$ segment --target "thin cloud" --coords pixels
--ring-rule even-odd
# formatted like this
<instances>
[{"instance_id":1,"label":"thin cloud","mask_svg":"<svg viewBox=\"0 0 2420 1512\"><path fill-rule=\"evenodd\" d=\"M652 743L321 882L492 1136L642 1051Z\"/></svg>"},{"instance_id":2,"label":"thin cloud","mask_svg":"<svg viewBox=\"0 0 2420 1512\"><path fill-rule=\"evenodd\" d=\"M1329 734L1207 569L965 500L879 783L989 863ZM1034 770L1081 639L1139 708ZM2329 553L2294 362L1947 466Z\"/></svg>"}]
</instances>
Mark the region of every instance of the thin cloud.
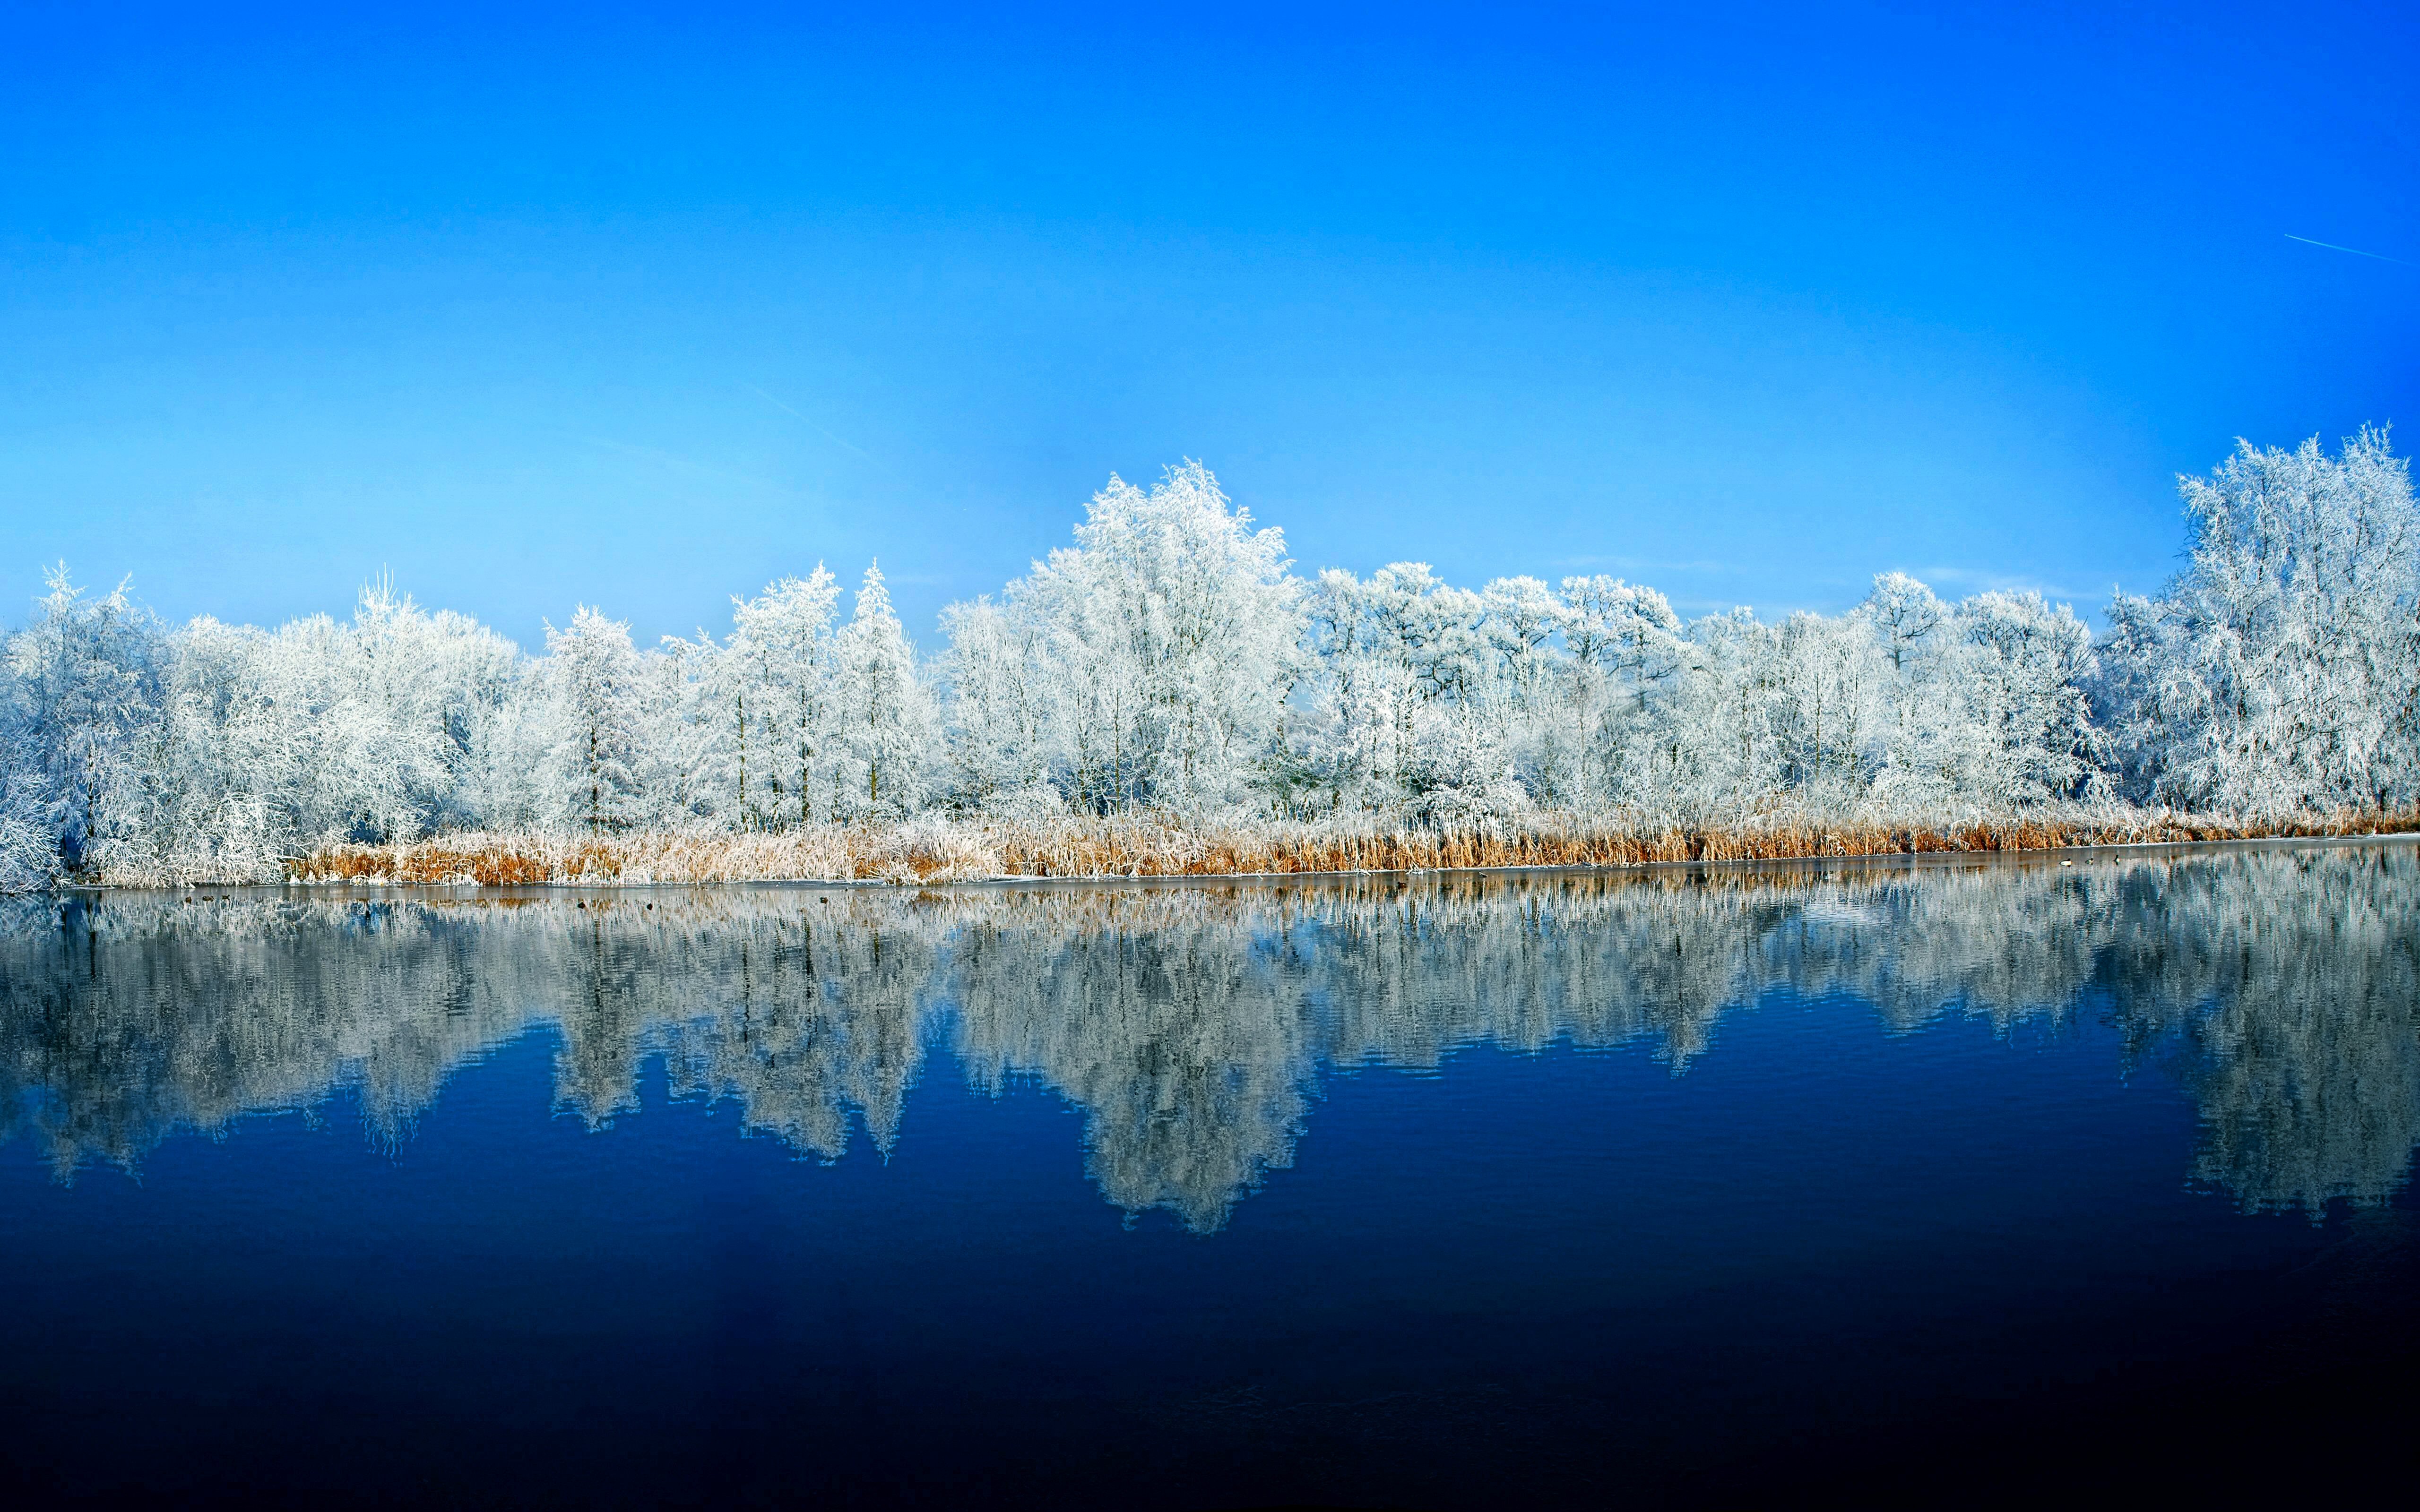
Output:
<instances>
[{"instance_id":1,"label":"thin cloud","mask_svg":"<svg viewBox=\"0 0 2420 1512\"><path fill-rule=\"evenodd\" d=\"M745 387L773 406L841 447L864 459L875 460L871 454L840 437L756 385L743 382Z\"/></svg>"},{"instance_id":2,"label":"thin cloud","mask_svg":"<svg viewBox=\"0 0 2420 1512\"><path fill-rule=\"evenodd\" d=\"M2420 266L2403 259L2371 252L2342 246L2285 232L2286 239L2310 245L2408 267Z\"/></svg>"},{"instance_id":3,"label":"thin cloud","mask_svg":"<svg viewBox=\"0 0 2420 1512\"><path fill-rule=\"evenodd\" d=\"M783 494L795 494L797 490L770 481L713 467L660 449L637 445L598 437L580 437L580 440L586 445L655 463L675 470Z\"/></svg>"}]
</instances>

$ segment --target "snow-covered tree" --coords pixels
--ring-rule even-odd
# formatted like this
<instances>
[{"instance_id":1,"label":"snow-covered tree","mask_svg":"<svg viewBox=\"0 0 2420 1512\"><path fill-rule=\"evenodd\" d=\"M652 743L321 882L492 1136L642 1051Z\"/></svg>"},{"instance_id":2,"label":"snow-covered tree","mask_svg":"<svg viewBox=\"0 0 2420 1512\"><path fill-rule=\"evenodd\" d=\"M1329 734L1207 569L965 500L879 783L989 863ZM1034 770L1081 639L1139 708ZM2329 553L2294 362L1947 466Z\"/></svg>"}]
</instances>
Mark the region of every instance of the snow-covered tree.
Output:
<instances>
[{"instance_id":1,"label":"snow-covered tree","mask_svg":"<svg viewBox=\"0 0 2420 1512\"><path fill-rule=\"evenodd\" d=\"M592 834L628 827L633 820L644 756L642 746L641 666L625 623L609 620L598 610L582 605L566 630L548 626L547 642L551 670L553 755L566 819Z\"/></svg>"},{"instance_id":2,"label":"snow-covered tree","mask_svg":"<svg viewBox=\"0 0 2420 1512\"><path fill-rule=\"evenodd\" d=\"M938 732L934 701L919 673L913 649L893 609L877 564L869 564L857 594L851 619L837 636L833 656L838 677L836 689L844 811L897 814L914 810L923 800Z\"/></svg>"},{"instance_id":3,"label":"snow-covered tree","mask_svg":"<svg viewBox=\"0 0 2420 1512\"><path fill-rule=\"evenodd\" d=\"M44 887L57 875L60 860L37 746L31 701L11 657L0 655L0 894L25 891Z\"/></svg>"},{"instance_id":4,"label":"snow-covered tree","mask_svg":"<svg viewBox=\"0 0 2420 1512\"><path fill-rule=\"evenodd\" d=\"M730 805L723 784L721 647L701 629L697 640L667 636L654 652L641 656L641 716L644 745L653 761L644 804L647 825L672 830L711 829Z\"/></svg>"},{"instance_id":5,"label":"snow-covered tree","mask_svg":"<svg viewBox=\"0 0 2420 1512\"><path fill-rule=\"evenodd\" d=\"M1882 758L1883 690L1888 663L1869 625L1854 615L1831 617L1797 612L1782 624L1778 640L1782 705L1776 720L1785 785L1807 806L1840 811L1852 810L1869 794Z\"/></svg>"},{"instance_id":6,"label":"snow-covered tree","mask_svg":"<svg viewBox=\"0 0 2420 1512\"><path fill-rule=\"evenodd\" d=\"M946 725L950 795L964 806L1032 812L1058 808L1062 800L1047 782L1060 734L1057 716L1063 702L1051 687L1045 629L1022 606L997 604L987 597L948 607L941 619L948 644L941 670L947 695Z\"/></svg>"},{"instance_id":7,"label":"snow-covered tree","mask_svg":"<svg viewBox=\"0 0 2420 1512\"><path fill-rule=\"evenodd\" d=\"M302 784L302 764L307 748L281 699L276 637L251 627L231 627L205 616L174 634L163 681L161 719L142 786L142 814L128 845L131 868L169 879L209 877L272 879L279 857L299 854L306 845L295 795Z\"/></svg>"},{"instance_id":8,"label":"snow-covered tree","mask_svg":"<svg viewBox=\"0 0 2420 1512\"><path fill-rule=\"evenodd\" d=\"M2088 795L2096 771L2086 684L2096 671L2091 634L2067 605L2050 606L2039 593L1993 592L1978 594L1959 604L1950 624L1960 641L1956 676L1963 694L1967 726L1961 784L1963 791L1993 809Z\"/></svg>"},{"instance_id":9,"label":"snow-covered tree","mask_svg":"<svg viewBox=\"0 0 2420 1512\"><path fill-rule=\"evenodd\" d=\"M1868 597L1850 616L1869 627L1882 666L1879 670L1879 757L1873 775L1873 797L1884 807L1899 812L1960 812L1960 761L1950 748L1961 717L1948 625L1953 611L1925 584L1902 572L1877 574Z\"/></svg>"},{"instance_id":10,"label":"snow-covered tree","mask_svg":"<svg viewBox=\"0 0 2420 1512\"><path fill-rule=\"evenodd\" d=\"M1859 613L1879 637L1881 649L1896 678L1922 673L1924 659L1936 647L1936 635L1951 612L1926 584L1900 571L1877 575Z\"/></svg>"},{"instance_id":11,"label":"snow-covered tree","mask_svg":"<svg viewBox=\"0 0 2420 1512\"><path fill-rule=\"evenodd\" d=\"M1435 795L1424 806L1435 811L1466 812L1503 807L1509 798L1514 761L1500 715L1514 701L1497 672L1512 666L1543 695L1548 662L1542 644L1554 626L1549 610L1528 604L1546 624L1498 631L1499 640L1522 645L1513 659L1504 660L1489 639L1489 603L1481 594L1446 585L1427 563L1397 562L1360 580L1342 571L1323 572L1310 607L1316 662L1300 696L1323 728L1343 734L1357 747L1356 779L1366 785L1364 801L1381 805Z\"/></svg>"},{"instance_id":12,"label":"snow-covered tree","mask_svg":"<svg viewBox=\"0 0 2420 1512\"><path fill-rule=\"evenodd\" d=\"M34 621L8 645L21 708L14 753L23 765L10 774L20 813L28 810L67 870L107 865L135 834L142 806L147 753L157 742L167 634L154 615L132 600L126 582L96 600L74 586L62 563L49 572Z\"/></svg>"},{"instance_id":13,"label":"snow-covered tree","mask_svg":"<svg viewBox=\"0 0 2420 1512\"><path fill-rule=\"evenodd\" d=\"M1565 638L1572 658L1567 717L1581 749L1577 786L1582 801L1627 795L1631 767L1657 746L1643 727L1651 711L1660 709L1688 664L1684 625L1662 594L1610 576L1564 578Z\"/></svg>"},{"instance_id":14,"label":"snow-covered tree","mask_svg":"<svg viewBox=\"0 0 2420 1512\"><path fill-rule=\"evenodd\" d=\"M120 588L94 598L54 571L29 622L0 645L0 889L38 886L65 872L124 877L273 876L281 859L341 841L401 841L469 827L765 829L947 807L984 811L1373 812L1410 823L1498 823L1534 805L1681 825L1894 815L1956 821L2112 795L2238 816L2408 809L2420 801L2420 530L2405 462L2366 430L2334 454L2242 448L2208 477L2181 480L2193 537L2188 567L2156 597L2118 594L2099 642L2070 609L2027 593L1986 592L1951 605L1906 574L1884 573L1854 610L1765 623L1745 609L1684 623L1660 593L1607 577L1502 578L1472 592L1418 562L1294 578L1280 535L1230 502L1207 470L1188 462L1146 490L1111 477L1065 547L1002 593L945 610L946 651L927 676L875 569L837 630L838 585L822 566L735 603L732 632L637 651L625 627L584 607L536 659L462 615L425 611L383 579L365 588L349 621L316 614L267 631L200 619L171 631Z\"/></svg>"},{"instance_id":15,"label":"snow-covered tree","mask_svg":"<svg viewBox=\"0 0 2420 1512\"><path fill-rule=\"evenodd\" d=\"M1075 802L1098 810L1145 804L1196 810L1241 801L1273 753L1298 625L1280 532L1252 529L1249 512L1233 507L1206 468L1187 462L1146 492L1115 477L1092 501L1074 547L1058 550L1008 594L1011 610L1038 624L1058 708L1052 724L1061 743L1058 762Z\"/></svg>"},{"instance_id":16,"label":"snow-covered tree","mask_svg":"<svg viewBox=\"0 0 2420 1512\"><path fill-rule=\"evenodd\" d=\"M2243 444L2208 478L2180 479L2192 535L2189 565L2156 600L2118 596L2102 699L2138 795L2190 807L2268 814L2342 808L2400 809L2420 796L2420 541L2407 461L2393 455L2385 431L2364 429L2330 458L2313 439L2292 452Z\"/></svg>"},{"instance_id":17,"label":"snow-covered tree","mask_svg":"<svg viewBox=\"0 0 2420 1512\"><path fill-rule=\"evenodd\" d=\"M735 600L733 633L717 663L727 716L728 763L735 783L735 810L747 826L771 828L809 823L814 817L814 781L818 764L830 764L822 748L835 716L830 701L836 675L832 625L839 591L835 578L820 563L808 578L784 577L752 600ZM847 798L838 783L832 800L846 806Z\"/></svg>"},{"instance_id":18,"label":"snow-covered tree","mask_svg":"<svg viewBox=\"0 0 2420 1512\"><path fill-rule=\"evenodd\" d=\"M475 754L490 733L515 673L519 653L510 643L458 613L427 614L383 578L363 588L352 622L302 621L281 658L293 681L282 701L295 713L309 708L313 793L303 828L369 840L411 840L435 829L458 827L472 819L465 790L477 784Z\"/></svg>"}]
</instances>

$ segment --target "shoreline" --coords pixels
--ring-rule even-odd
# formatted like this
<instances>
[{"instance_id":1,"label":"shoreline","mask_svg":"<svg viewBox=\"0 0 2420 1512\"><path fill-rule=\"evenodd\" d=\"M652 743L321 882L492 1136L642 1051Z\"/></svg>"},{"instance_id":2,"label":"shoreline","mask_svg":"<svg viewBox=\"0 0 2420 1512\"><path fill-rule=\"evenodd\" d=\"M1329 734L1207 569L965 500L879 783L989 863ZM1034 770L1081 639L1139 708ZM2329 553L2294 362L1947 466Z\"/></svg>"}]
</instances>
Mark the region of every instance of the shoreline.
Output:
<instances>
[{"instance_id":1,"label":"shoreline","mask_svg":"<svg viewBox=\"0 0 2420 1512\"><path fill-rule=\"evenodd\" d=\"M682 889L889 889L1049 890L1110 886L1194 887L1324 884L1370 879L1777 873L1819 869L1825 872L1963 869L1982 865L2028 865L2294 847L2331 848L2363 844L2420 843L2420 824L2408 817L2381 827L2018 844L1750 856L1706 856L1614 860L1247 871L1117 872L936 875L639 877L593 873L485 882L472 875L413 876L347 868L346 874L294 875L276 880L137 879L59 883L48 890L56 895L193 891L334 897L367 894L507 896Z\"/></svg>"}]
</instances>

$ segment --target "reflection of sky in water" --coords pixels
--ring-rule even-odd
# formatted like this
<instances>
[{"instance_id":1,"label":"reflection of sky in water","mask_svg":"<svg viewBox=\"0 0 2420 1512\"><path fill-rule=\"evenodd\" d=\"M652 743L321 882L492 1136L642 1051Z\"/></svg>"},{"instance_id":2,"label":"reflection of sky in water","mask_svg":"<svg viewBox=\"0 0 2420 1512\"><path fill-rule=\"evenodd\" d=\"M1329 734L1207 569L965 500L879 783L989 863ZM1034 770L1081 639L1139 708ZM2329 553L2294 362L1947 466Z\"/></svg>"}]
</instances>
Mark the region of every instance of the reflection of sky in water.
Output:
<instances>
[{"instance_id":1,"label":"reflection of sky in water","mask_svg":"<svg viewBox=\"0 0 2420 1512\"><path fill-rule=\"evenodd\" d=\"M2173 1498L2198 1466L2238 1501L2252 1465L2298 1489L2345 1446L2401 1442L2420 1319L2420 1211L2404 1180L2420 1115L2411 911L2420 851L2397 844L1791 875L1368 879L1288 887L1171 886L910 894L770 888L477 902L145 898L14 904L0 928L1 1457L41 1501L639 1505L1768 1505L1861 1498L1877 1474L1930 1478L1911 1503L1948 1504L2030 1474L2032 1505L2131 1456Z\"/></svg>"},{"instance_id":2,"label":"reflection of sky in water","mask_svg":"<svg viewBox=\"0 0 2420 1512\"><path fill-rule=\"evenodd\" d=\"M348 1089L382 1147L403 1149L454 1072L541 1026L553 1029L553 1107L600 1131L639 1111L642 1081L659 1073L668 1096L735 1105L745 1128L824 1161L841 1158L859 1127L887 1159L909 1117L909 1093L938 1049L979 1093L1041 1086L1080 1112L1089 1176L1109 1203L1214 1231L1271 1170L1288 1167L1335 1075L1363 1065L1433 1071L1462 1048L1644 1047L1688 1090L1720 1058L1725 1017L1775 1000L1845 1001L1895 1035L1955 1015L2028 1045L2106 1023L2118 1054L2094 1038L2107 1079L2149 1068L2186 1090L2201 1119L2189 1174L2253 1209L2379 1202L2399 1188L2420 1127L2413 848L2393 844L1898 871L1590 877L1378 879L1289 886L901 892L761 889L498 901L295 901L258 893L13 903L0 925L0 1059L8 1138L43 1152L63 1179L93 1164L133 1167L180 1129L217 1134L246 1114L313 1107ZM1810 1036L1802 1075L1822 1078L1833 1051ZM1902 1074L1919 1084L1941 1068L1906 1052ZM1946 1106L1978 1091L1945 1081L1933 1091ZM2000 1071L2022 1076L2022 1044L2009 1045Z\"/></svg>"}]
</instances>

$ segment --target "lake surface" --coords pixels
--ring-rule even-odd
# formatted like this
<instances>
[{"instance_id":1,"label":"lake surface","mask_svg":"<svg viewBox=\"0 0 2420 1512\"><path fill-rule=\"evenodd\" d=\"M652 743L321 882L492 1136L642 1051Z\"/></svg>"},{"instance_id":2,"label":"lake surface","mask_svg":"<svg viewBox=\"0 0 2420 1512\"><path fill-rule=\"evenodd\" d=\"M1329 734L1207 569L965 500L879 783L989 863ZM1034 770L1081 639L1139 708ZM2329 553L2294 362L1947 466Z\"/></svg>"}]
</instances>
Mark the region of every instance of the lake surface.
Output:
<instances>
[{"instance_id":1,"label":"lake surface","mask_svg":"<svg viewBox=\"0 0 2420 1512\"><path fill-rule=\"evenodd\" d=\"M0 902L0 1345L8 1363L0 1456L43 1497L242 1495L254 1503L831 1505L1734 1504L1833 1492L1938 1502L2111 1488L2300 1491L2412 1464L2420 1336L2420 1219L2408 1182L2420 1126L2420 849L2392 842L1947 865L936 891L783 888L360 896L229 890Z\"/></svg>"}]
</instances>

